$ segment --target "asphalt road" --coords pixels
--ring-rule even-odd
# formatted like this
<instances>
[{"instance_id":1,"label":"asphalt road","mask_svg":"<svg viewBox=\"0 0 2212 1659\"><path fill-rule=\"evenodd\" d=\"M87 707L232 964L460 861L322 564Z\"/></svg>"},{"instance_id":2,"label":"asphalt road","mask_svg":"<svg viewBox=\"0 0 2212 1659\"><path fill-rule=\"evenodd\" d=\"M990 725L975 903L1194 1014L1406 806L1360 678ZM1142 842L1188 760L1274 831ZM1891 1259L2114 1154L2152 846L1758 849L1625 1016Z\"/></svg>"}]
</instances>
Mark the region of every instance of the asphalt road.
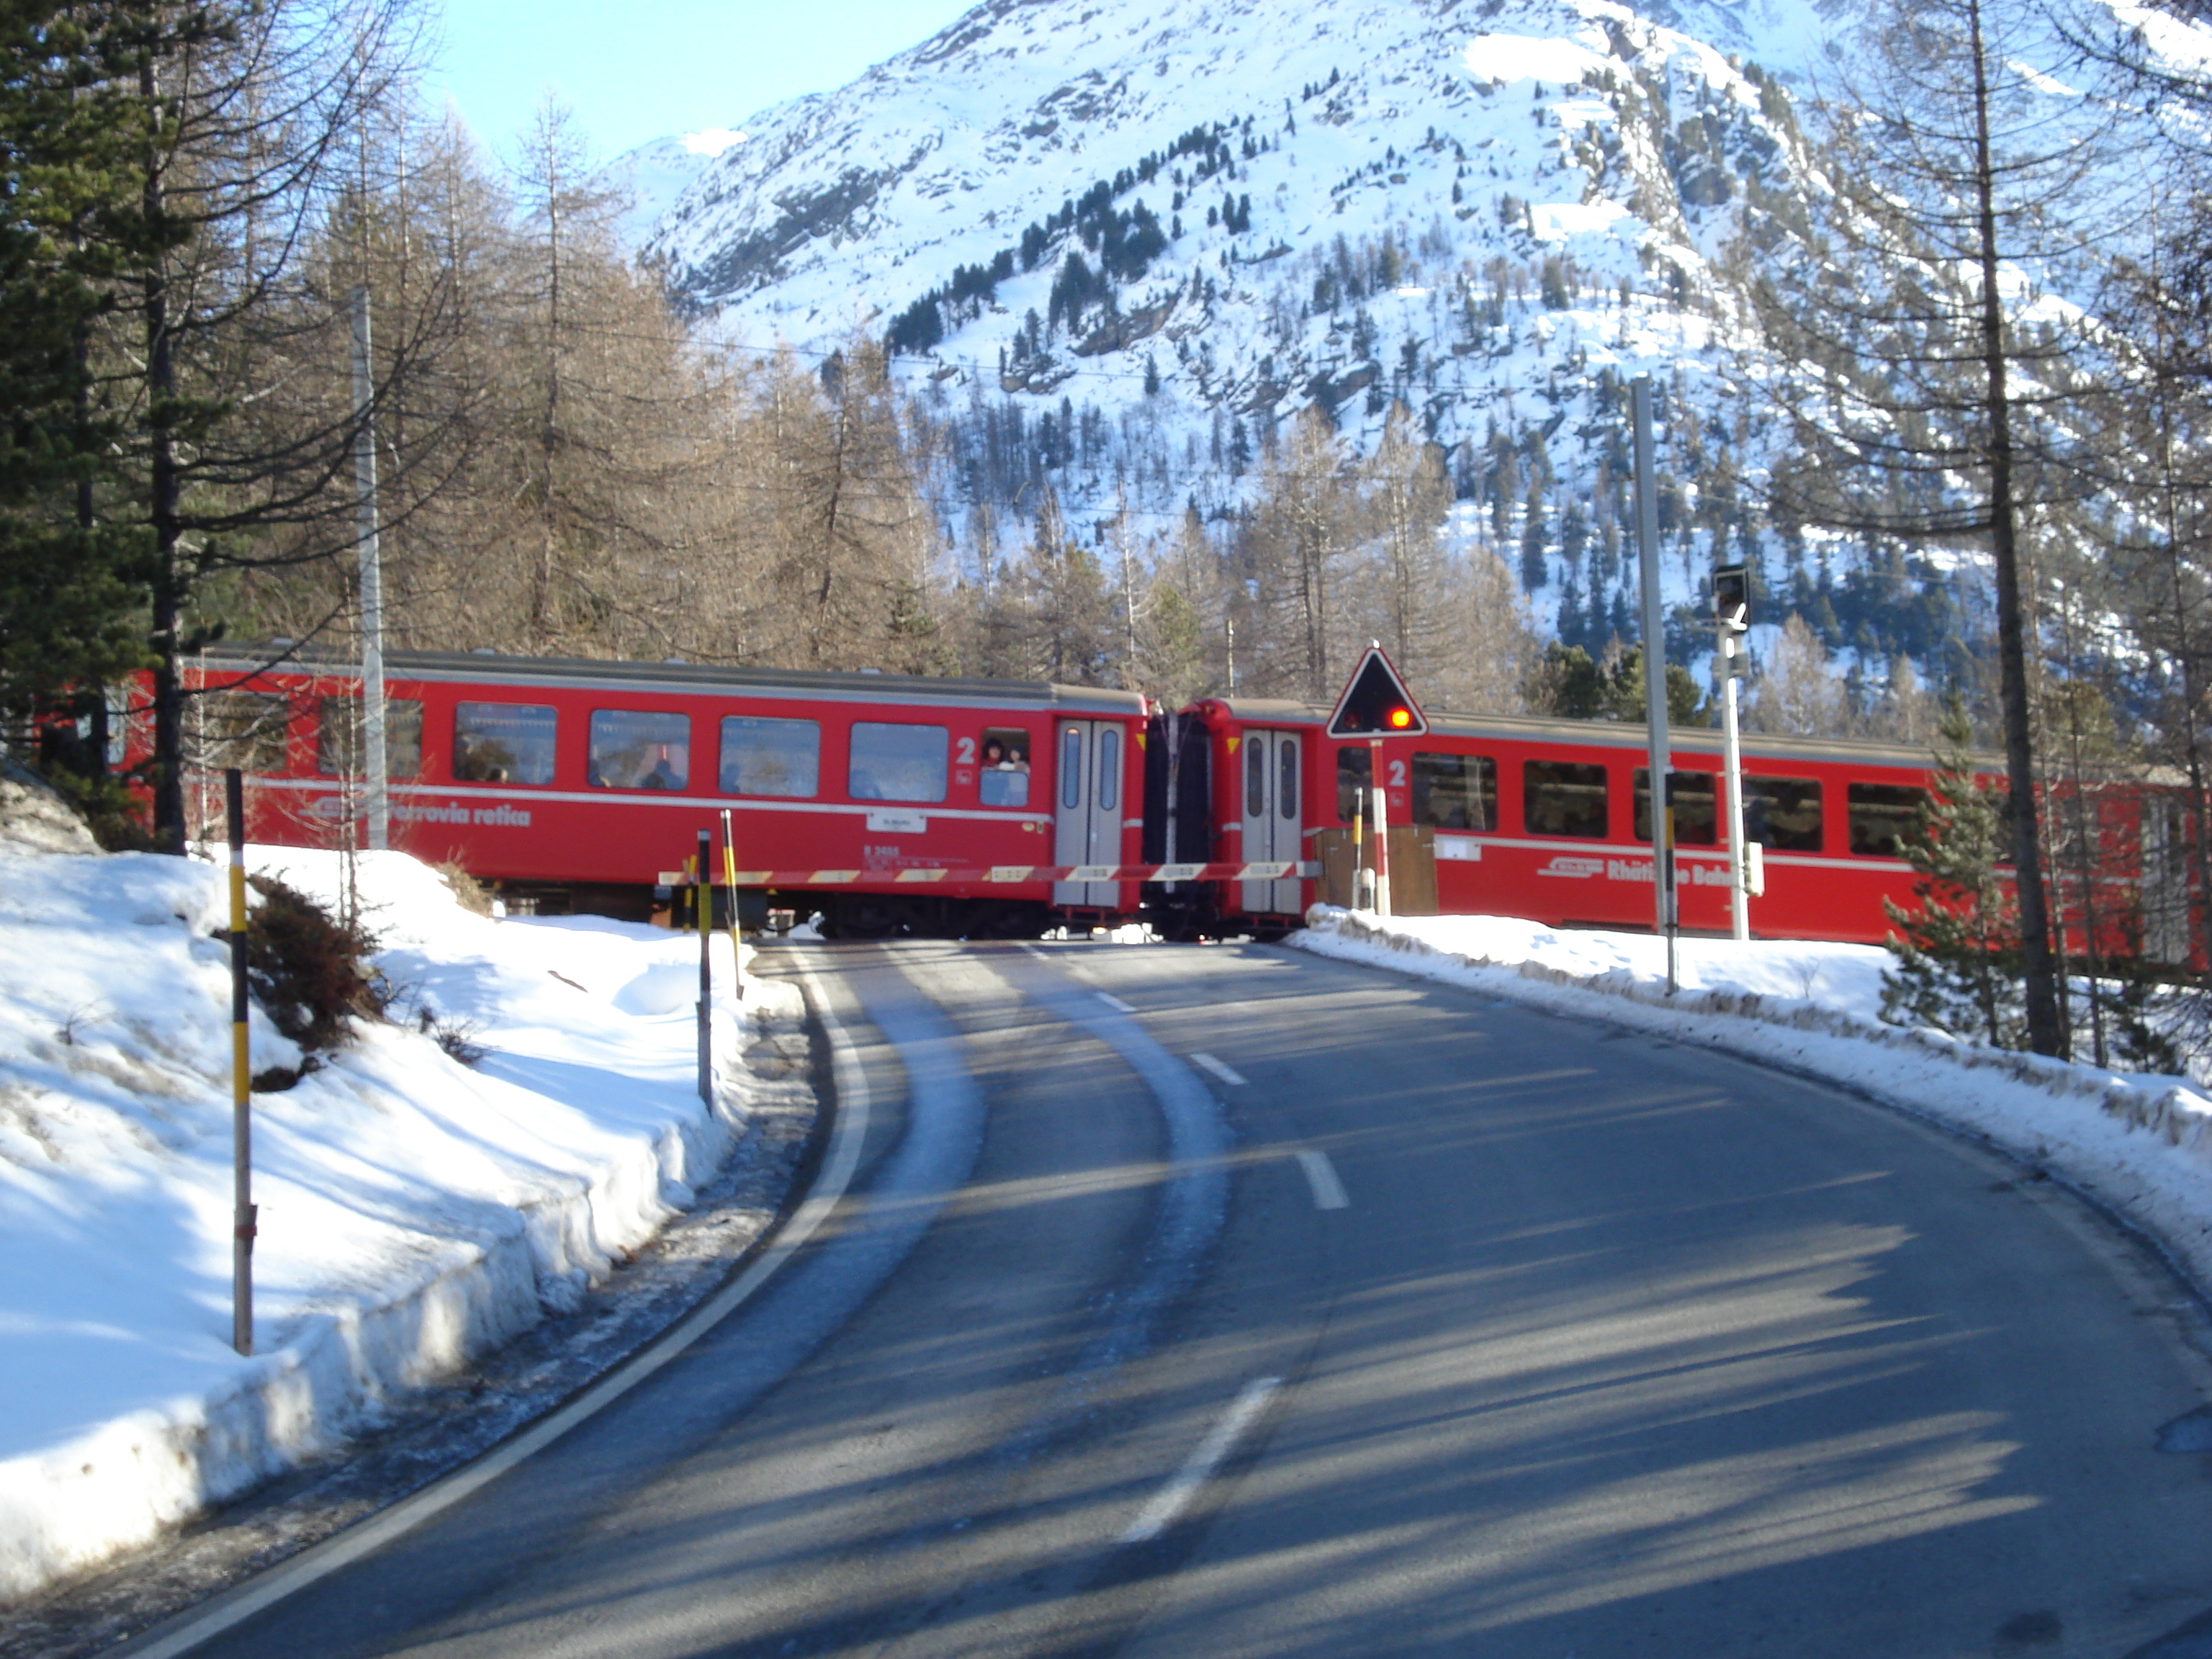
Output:
<instances>
[{"instance_id":1,"label":"asphalt road","mask_svg":"<svg viewBox=\"0 0 2212 1659\"><path fill-rule=\"evenodd\" d=\"M1374 972L1266 948L909 945L818 949L869 1085L848 1195L751 1303L596 1416L431 1519L199 1644L204 1655L558 1659L747 1655L1475 1656L1516 1659L2212 1656L2212 1635L2179 1634L2212 1606L2212 1454L2154 1450L2160 1426L2212 1400L2200 1312L2162 1271L2047 1181L1880 1109L1738 1062Z\"/></svg>"}]
</instances>

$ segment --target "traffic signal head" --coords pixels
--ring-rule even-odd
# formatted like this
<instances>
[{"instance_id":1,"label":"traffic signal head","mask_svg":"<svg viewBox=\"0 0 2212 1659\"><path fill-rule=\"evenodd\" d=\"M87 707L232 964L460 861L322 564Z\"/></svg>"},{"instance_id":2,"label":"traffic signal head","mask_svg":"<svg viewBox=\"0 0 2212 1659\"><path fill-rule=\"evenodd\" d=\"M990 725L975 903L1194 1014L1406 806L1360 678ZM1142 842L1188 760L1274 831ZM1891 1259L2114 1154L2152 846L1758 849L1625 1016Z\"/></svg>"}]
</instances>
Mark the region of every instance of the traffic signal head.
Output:
<instances>
[{"instance_id":1,"label":"traffic signal head","mask_svg":"<svg viewBox=\"0 0 2212 1659\"><path fill-rule=\"evenodd\" d=\"M1748 627L1749 580L1747 568L1741 564L1717 568L1712 574L1716 621L1722 629L1736 633L1745 632Z\"/></svg>"},{"instance_id":2,"label":"traffic signal head","mask_svg":"<svg viewBox=\"0 0 2212 1659\"><path fill-rule=\"evenodd\" d=\"M1370 647L1354 671L1326 727L1328 736L1339 738L1424 734L1427 729L1426 720L1379 647Z\"/></svg>"}]
</instances>

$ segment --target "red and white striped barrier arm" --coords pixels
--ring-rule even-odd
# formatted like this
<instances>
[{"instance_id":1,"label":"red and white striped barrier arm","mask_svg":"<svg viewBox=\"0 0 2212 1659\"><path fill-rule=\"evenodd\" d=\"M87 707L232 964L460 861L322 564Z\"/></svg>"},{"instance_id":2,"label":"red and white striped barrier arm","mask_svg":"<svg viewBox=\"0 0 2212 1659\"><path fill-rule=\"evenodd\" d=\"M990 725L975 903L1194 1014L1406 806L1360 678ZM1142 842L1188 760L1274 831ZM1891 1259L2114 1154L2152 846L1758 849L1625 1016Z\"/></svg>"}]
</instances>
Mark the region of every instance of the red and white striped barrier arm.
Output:
<instances>
[{"instance_id":1,"label":"red and white striped barrier arm","mask_svg":"<svg viewBox=\"0 0 2212 1659\"><path fill-rule=\"evenodd\" d=\"M871 884L1011 884L1024 883L1136 881L1147 883L1214 880L1255 880L1318 878L1321 864L1310 861L1064 866L1024 866L903 867L899 869L739 870L733 872L734 885L743 888L785 888ZM689 884L686 874L663 872L662 885L675 886Z\"/></svg>"}]
</instances>

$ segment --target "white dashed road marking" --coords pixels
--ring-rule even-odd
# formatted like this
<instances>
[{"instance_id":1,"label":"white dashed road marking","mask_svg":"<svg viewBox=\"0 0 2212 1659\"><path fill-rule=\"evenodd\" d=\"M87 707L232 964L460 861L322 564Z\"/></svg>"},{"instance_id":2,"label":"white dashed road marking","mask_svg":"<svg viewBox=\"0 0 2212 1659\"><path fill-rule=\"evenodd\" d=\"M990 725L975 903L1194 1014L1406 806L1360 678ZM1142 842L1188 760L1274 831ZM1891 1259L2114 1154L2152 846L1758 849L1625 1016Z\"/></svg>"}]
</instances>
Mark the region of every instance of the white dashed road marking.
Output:
<instances>
[{"instance_id":1,"label":"white dashed road marking","mask_svg":"<svg viewBox=\"0 0 2212 1659\"><path fill-rule=\"evenodd\" d=\"M1106 992L1100 991L1094 993L1099 1000L1118 1012L1127 1014L1135 1014L1138 1011L1134 1006Z\"/></svg>"},{"instance_id":2,"label":"white dashed road marking","mask_svg":"<svg viewBox=\"0 0 2212 1659\"><path fill-rule=\"evenodd\" d=\"M1348 1197L1327 1154L1319 1150L1300 1150L1296 1155L1309 1182L1316 1208L1325 1211L1348 1207Z\"/></svg>"},{"instance_id":3,"label":"white dashed road marking","mask_svg":"<svg viewBox=\"0 0 2212 1659\"><path fill-rule=\"evenodd\" d=\"M1245 1385L1224 1417L1213 1426L1178 1472L1160 1489L1121 1536L1123 1544L1144 1543L1158 1537L1186 1510L1200 1489L1257 1417L1281 1382L1278 1377L1257 1378Z\"/></svg>"},{"instance_id":4,"label":"white dashed road marking","mask_svg":"<svg viewBox=\"0 0 2212 1659\"><path fill-rule=\"evenodd\" d=\"M1246 1086L1247 1079L1235 1070L1209 1054L1200 1052L1191 1054L1190 1060L1225 1084L1234 1086Z\"/></svg>"}]
</instances>

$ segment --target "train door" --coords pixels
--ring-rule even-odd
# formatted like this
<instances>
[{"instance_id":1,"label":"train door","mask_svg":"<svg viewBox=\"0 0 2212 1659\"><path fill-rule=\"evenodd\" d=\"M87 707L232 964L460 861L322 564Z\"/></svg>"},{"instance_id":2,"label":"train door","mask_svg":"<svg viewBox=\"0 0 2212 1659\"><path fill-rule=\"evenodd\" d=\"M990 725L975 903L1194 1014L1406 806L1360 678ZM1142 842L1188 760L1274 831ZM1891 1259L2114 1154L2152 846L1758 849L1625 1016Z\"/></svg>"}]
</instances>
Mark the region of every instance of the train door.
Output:
<instances>
[{"instance_id":1,"label":"train door","mask_svg":"<svg viewBox=\"0 0 2212 1659\"><path fill-rule=\"evenodd\" d=\"M1056 728L1054 815L1055 822L1054 864L1061 866L1118 866L1121 841L1124 732L1118 723L1103 720L1062 720ZM1057 905L1113 909L1119 904L1119 883L1110 879L1096 881L1062 881L1054 883L1053 902Z\"/></svg>"},{"instance_id":2,"label":"train door","mask_svg":"<svg viewBox=\"0 0 2212 1659\"><path fill-rule=\"evenodd\" d=\"M1246 729L1243 744L1243 857L1247 863L1284 862L1295 866L1301 859L1301 748L1297 732ZM1242 882L1243 909L1249 914L1299 914L1300 881L1295 876Z\"/></svg>"}]
</instances>

